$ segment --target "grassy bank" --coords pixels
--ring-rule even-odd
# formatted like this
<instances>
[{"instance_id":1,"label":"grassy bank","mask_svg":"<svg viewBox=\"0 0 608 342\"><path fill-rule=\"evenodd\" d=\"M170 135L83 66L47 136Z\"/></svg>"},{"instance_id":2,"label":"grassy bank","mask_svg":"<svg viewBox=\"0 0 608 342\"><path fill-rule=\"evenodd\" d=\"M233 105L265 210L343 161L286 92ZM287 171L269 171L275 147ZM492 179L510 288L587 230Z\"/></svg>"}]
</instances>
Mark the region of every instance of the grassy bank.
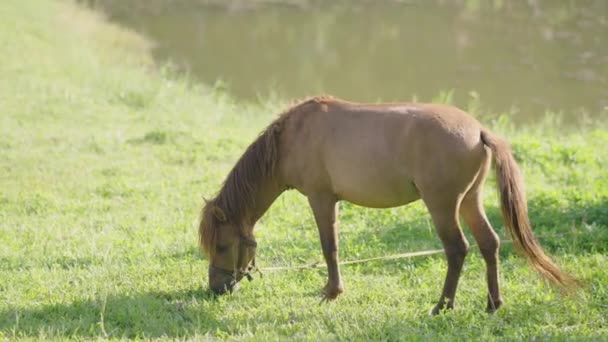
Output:
<instances>
[{"instance_id":1,"label":"grassy bank","mask_svg":"<svg viewBox=\"0 0 608 342\"><path fill-rule=\"evenodd\" d=\"M359 339L384 340L442 338L459 339L608 338L608 275L605 270L608 257L608 130L599 128L565 134L547 124L517 130L503 120L487 122L510 139L527 178L531 219L542 242L564 268L583 280L586 290L576 297L562 297L540 281L508 245L501 249L503 295L507 304L493 317L483 313L486 292L483 261L475 250L468 256L454 311L434 318L426 315L440 293L446 265L441 256L347 266L342 269L347 291L337 302L319 306L319 290L325 281L325 270L270 274L243 285L240 292L214 300L206 292L206 261L199 256L196 244L196 227L202 196L212 196L239 154L282 107L275 105L241 106L219 92L152 66L147 51L149 44L137 35L106 23L98 16L64 1L6 0L0 6L0 238L0 337L69 338L79 339L135 337L272 339ZM344 203L341 215L341 256L345 260L441 247L422 204L388 210L368 210ZM257 233L260 266L300 264L322 260L314 220L303 198L294 192L282 196L263 219ZM504 236L494 191L487 190L486 205L493 224Z\"/></svg>"}]
</instances>

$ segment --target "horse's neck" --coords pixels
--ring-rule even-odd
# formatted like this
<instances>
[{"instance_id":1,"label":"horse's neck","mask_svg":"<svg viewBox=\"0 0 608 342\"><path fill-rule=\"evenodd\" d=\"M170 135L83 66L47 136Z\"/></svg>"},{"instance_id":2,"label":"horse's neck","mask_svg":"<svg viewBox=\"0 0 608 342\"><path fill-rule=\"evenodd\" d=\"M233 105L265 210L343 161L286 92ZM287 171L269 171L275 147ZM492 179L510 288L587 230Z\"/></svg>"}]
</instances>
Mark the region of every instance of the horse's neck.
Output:
<instances>
[{"instance_id":1,"label":"horse's neck","mask_svg":"<svg viewBox=\"0 0 608 342\"><path fill-rule=\"evenodd\" d=\"M278 197L286 189L274 180L268 180L260 189L256 195L254 208L252 208L248 216L248 223L252 227L265 213Z\"/></svg>"}]
</instances>

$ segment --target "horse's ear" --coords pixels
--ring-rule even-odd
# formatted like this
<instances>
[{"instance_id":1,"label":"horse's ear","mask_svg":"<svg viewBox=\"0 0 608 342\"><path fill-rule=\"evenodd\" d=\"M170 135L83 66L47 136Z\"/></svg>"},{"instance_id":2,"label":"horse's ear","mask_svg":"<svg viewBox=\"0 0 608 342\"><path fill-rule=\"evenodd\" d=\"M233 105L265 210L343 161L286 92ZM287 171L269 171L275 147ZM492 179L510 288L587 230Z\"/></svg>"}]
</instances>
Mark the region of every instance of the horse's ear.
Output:
<instances>
[{"instance_id":1,"label":"horse's ear","mask_svg":"<svg viewBox=\"0 0 608 342\"><path fill-rule=\"evenodd\" d=\"M227 220L226 216L223 210L217 206L213 206L213 215L221 222L226 222Z\"/></svg>"}]
</instances>

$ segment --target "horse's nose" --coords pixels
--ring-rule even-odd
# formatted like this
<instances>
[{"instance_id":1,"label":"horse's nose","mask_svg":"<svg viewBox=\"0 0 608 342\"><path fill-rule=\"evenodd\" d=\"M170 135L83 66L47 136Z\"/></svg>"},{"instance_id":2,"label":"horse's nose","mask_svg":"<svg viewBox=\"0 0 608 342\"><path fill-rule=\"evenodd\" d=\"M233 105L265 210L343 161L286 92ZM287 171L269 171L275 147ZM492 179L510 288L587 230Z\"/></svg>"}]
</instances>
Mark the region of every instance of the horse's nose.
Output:
<instances>
[{"instance_id":1,"label":"horse's nose","mask_svg":"<svg viewBox=\"0 0 608 342\"><path fill-rule=\"evenodd\" d=\"M229 292L233 292L237 290L239 288L238 283L234 280L230 280L230 281L220 284L209 284L209 286L212 292L217 295L221 295L226 293Z\"/></svg>"},{"instance_id":2,"label":"horse's nose","mask_svg":"<svg viewBox=\"0 0 608 342\"><path fill-rule=\"evenodd\" d=\"M209 274L209 287L215 294L219 295L236 290L238 282L233 276L226 274L210 269Z\"/></svg>"},{"instance_id":3,"label":"horse's nose","mask_svg":"<svg viewBox=\"0 0 608 342\"><path fill-rule=\"evenodd\" d=\"M210 285L210 288L213 293L217 295L221 295L227 292L228 290L227 285L215 286Z\"/></svg>"}]
</instances>

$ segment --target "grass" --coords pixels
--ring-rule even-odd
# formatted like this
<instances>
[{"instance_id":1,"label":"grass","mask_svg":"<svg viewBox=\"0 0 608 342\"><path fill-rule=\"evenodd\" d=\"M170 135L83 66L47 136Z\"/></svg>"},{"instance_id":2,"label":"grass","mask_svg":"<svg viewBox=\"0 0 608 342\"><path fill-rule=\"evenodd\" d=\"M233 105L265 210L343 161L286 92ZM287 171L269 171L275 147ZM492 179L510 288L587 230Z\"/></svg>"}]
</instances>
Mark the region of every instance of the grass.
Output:
<instances>
[{"instance_id":1,"label":"grass","mask_svg":"<svg viewBox=\"0 0 608 342\"><path fill-rule=\"evenodd\" d=\"M455 310L433 318L427 315L440 293L446 265L441 256L354 265L342 268L347 292L335 302L319 306L319 291L326 278L325 270L274 273L244 284L238 293L214 299L206 291L206 263L197 250L196 224L203 195L212 196L240 153L281 108L281 104L241 105L220 91L194 83L152 64L147 51L150 45L138 35L107 23L102 18L67 1L7 0L0 5L0 243L0 338L68 339L143 338L279 340L382 340L559 339L608 339L608 275L604 269L608 259L608 129L600 126L565 133L547 122L534 127L515 127L503 117L485 122L509 138L526 175L531 219L543 244L564 268L583 280L586 288L577 296L562 296L540 281L508 245L501 248L501 281L506 304L496 315L485 315L484 263L475 250L467 258ZM344 202L341 215L341 257L346 260L441 247L422 204L388 210L363 209ZM321 251L311 213L303 198L294 192L282 196L262 220L256 236L259 243L258 260L262 266L296 265L321 260ZM497 230L504 235L494 190L487 191L486 208Z\"/></svg>"}]
</instances>

